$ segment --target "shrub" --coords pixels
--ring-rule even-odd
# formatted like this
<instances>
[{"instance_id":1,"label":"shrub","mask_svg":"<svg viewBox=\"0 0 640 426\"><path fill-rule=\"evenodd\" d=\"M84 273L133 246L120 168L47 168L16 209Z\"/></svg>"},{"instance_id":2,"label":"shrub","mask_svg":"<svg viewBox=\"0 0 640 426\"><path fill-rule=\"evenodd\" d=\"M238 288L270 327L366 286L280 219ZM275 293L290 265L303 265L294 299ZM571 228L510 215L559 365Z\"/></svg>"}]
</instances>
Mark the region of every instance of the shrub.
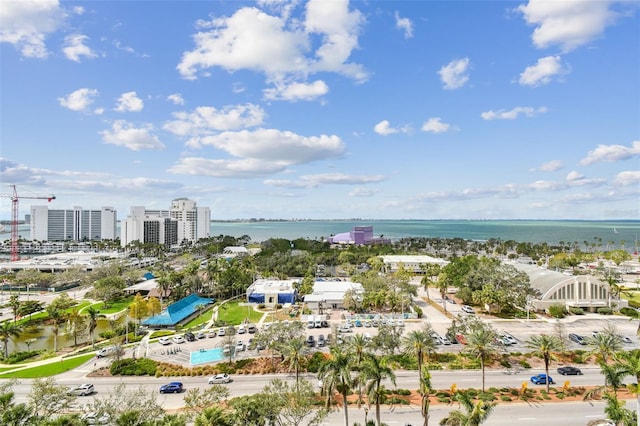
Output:
<instances>
[{"instance_id":1,"label":"shrub","mask_svg":"<svg viewBox=\"0 0 640 426\"><path fill-rule=\"evenodd\" d=\"M497 399L495 395L493 393L487 392L482 392L478 395L478 399L485 402L489 402L493 401Z\"/></svg>"},{"instance_id":2,"label":"shrub","mask_svg":"<svg viewBox=\"0 0 640 426\"><path fill-rule=\"evenodd\" d=\"M501 401L508 402L513 400L508 396L504 395L500 397Z\"/></svg>"},{"instance_id":3,"label":"shrub","mask_svg":"<svg viewBox=\"0 0 640 426\"><path fill-rule=\"evenodd\" d=\"M416 313L418 318L423 318L423 313L422 309L418 306L417 305L413 305L413 309Z\"/></svg>"},{"instance_id":4,"label":"shrub","mask_svg":"<svg viewBox=\"0 0 640 426\"><path fill-rule=\"evenodd\" d=\"M563 318L567 315L567 311L565 307L565 306L559 304L555 304L550 306L549 305L548 311L550 316L554 318Z\"/></svg>"},{"instance_id":5,"label":"shrub","mask_svg":"<svg viewBox=\"0 0 640 426\"><path fill-rule=\"evenodd\" d=\"M39 350L41 351L24 351L11 354L8 358L5 359L0 356L4 363L9 364L15 364L31 358L36 357L45 351Z\"/></svg>"},{"instance_id":6,"label":"shrub","mask_svg":"<svg viewBox=\"0 0 640 426\"><path fill-rule=\"evenodd\" d=\"M620 309L620 313L627 316L633 317L636 313L635 309L634 309L631 307L624 307ZM630 304L631 306L631 303Z\"/></svg>"},{"instance_id":7,"label":"shrub","mask_svg":"<svg viewBox=\"0 0 640 426\"><path fill-rule=\"evenodd\" d=\"M574 315L584 315L584 312L582 308L576 307L571 307L569 310L570 313Z\"/></svg>"},{"instance_id":8,"label":"shrub","mask_svg":"<svg viewBox=\"0 0 640 426\"><path fill-rule=\"evenodd\" d=\"M599 307L601 308L597 308L596 312L599 314L604 315L611 315L613 310L607 307Z\"/></svg>"},{"instance_id":9,"label":"shrub","mask_svg":"<svg viewBox=\"0 0 640 426\"><path fill-rule=\"evenodd\" d=\"M314 352L312 356L310 358L307 365L307 371L314 373L317 373L320 367L325 360L324 356L322 353L318 352Z\"/></svg>"},{"instance_id":10,"label":"shrub","mask_svg":"<svg viewBox=\"0 0 640 426\"><path fill-rule=\"evenodd\" d=\"M524 368L529 369L531 368L531 365L525 360L520 360L519 363L520 366Z\"/></svg>"},{"instance_id":11,"label":"shrub","mask_svg":"<svg viewBox=\"0 0 640 426\"><path fill-rule=\"evenodd\" d=\"M157 363L153 360L147 358L135 359L128 358L112 362L110 370L112 375L139 376L147 375L151 376L155 376L157 368Z\"/></svg>"},{"instance_id":12,"label":"shrub","mask_svg":"<svg viewBox=\"0 0 640 426\"><path fill-rule=\"evenodd\" d=\"M492 393L496 393L500 392L499 388L491 387L487 390Z\"/></svg>"},{"instance_id":13,"label":"shrub","mask_svg":"<svg viewBox=\"0 0 640 426\"><path fill-rule=\"evenodd\" d=\"M406 396L412 395L411 394L412 392L410 390L406 389L397 389L395 393L399 395Z\"/></svg>"}]
</instances>

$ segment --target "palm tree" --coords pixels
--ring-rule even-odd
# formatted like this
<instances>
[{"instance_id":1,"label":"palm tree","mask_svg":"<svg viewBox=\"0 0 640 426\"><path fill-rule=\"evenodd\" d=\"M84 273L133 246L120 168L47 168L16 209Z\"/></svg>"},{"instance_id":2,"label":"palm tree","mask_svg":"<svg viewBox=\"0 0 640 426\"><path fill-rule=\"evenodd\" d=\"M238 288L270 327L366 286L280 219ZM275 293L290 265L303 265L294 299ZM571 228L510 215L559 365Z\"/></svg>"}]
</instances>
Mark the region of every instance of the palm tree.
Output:
<instances>
[{"instance_id":1,"label":"palm tree","mask_svg":"<svg viewBox=\"0 0 640 426\"><path fill-rule=\"evenodd\" d=\"M73 309L72 311L67 314L68 328L71 332L73 336L74 340L74 346L78 345L77 339L79 334L83 331L85 318L83 314L82 316L77 309Z\"/></svg>"},{"instance_id":2,"label":"palm tree","mask_svg":"<svg viewBox=\"0 0 640 426\"><path fill-rule=\"evenodd\" d=\"M431 335L429 326L424 329L412 331L402 339L402 345L404 349L404 353L409 356L415 356L417 360L418 373L421 386L420 392L422 400L422 414L424 421L424 426L428 426L429 395L430 391L430 377L428 380L428 385L424 390L429 392L423 392L423 384L426 384L424 371L428 376L428 369L423 369L423 363L425 357L429 358L430 354L435 351L435 343Z\"/></svg>"},{"instance_id":3,"label":"palm tree","mask_svg":"<svg viewBox=\"0 0 640 426\"><path fill-rule=\"evenodd\" d=\"M640 349L636 349L634 350L621 352L617 358L616 365L620 368L620 372L623 376L630 376L635 379L635 382L627 387L636 395L636 406L637 424L640 426Z\"/></svg>"},{"instance_id":4,"label":"palm tree","mask_svg":"<svg viewBox=\"0 0 640 426\"><path fill-rule=\"evenodd\" d=\"M8 306L11 308L14 319L14 324L17 320L17 318L20 308L20 304L19 295L17 294L12 294L9 299Z\"/></svg>"},{"instance_id":5,"label":"palm tree","mask_svg":"<svg viewBox=\"0 0 640 426\"><path fill-rule=\"evenodd\" d=\"M467 344L465 348L466 351L478 357L481 363L482 377L482 391L485 392L485 364L496 354L497 350L494 344L496 337L496 332L488 326L482 326L474 329L467 337Z\"/></svg>"},{"instance_id":6,"label":"palm tree","mask_svg":"<svg viewBox=\"0 0 640 426\"><path fill-rule=\"evenodd\" d=\"M280 349L284 356L284 362L289 364L289 371L294 371L296 380L296 389L298 388L300 371L304 365L306 360L306 349L304 337L298 337L293 339L292 339L285 342Z\"/></svg>"},{"instance_id":7,"label":"palm tree","mask_svg":"<svg viewBox=\"0 0 640 426\"><path fill-rule=\"evenodd\" d=\"M385 397L385 388L381 381L389 379L395 386L396 382L396 377L392 368L388 366L385 357L378 357L373 354L369 354L363 364L359 375L365 383L365 390L367 397L367 402L369 406L373 403L375 404L377 425L381 426L380 411L380 405Z\"/></svg>"},{"instance_id":8,"label":"palm tree","mask_svg":"<svg viewBox=\"0 0 640 426\"><path fill-rule=\"evenodd\" d=\"M370 343L363 335L358 333L351 338L348 343L349 352L353 355L353 359L352 364L356 371L360 371L363 362L365 358L369 353L368 350ZM360 380L358 380L358 409L362 401L362 384Z\"/></svg>"},{"instance_id":9,"label":"palm tree","mask_svg":"<svg viewBox=\"0 0 640 426\"><path fill-rule=\"evenodd\" d=\"M8 320L0 323L0 339L3 343L4 353L4 358L8 358L9 354L8 351L8 342L14 338L19 337L22 331L22 327Z\"/></svg>"},{"instance_id":10,"label":"palm tree","mask_svg":"<svg viewBox=\"0 0 640 426\"><path fill-rule=\"evenodd\" d=\"M620 401L614 393L614 395L606 393L608 394L603 395L603 399L607 402L607 404L604 409L604 411L608 419L612 421L617 425L628 425L632 424L633 418L633 412L625 407L625 401Z\"/></svg>"},{"instance_id":11,"label":"palm tree","mask_svg":"<svg viewBox=\"0 0 640 426\"><path fill-rule=\"evenodd\" d=\"M526 347L533 350L533 354L542 357L544 362L546 376L549 377L549 366L550 362L554 357L554 353L559 352L562 348L562 341L557 336L543 334L539 335L534 335L524 343ZM546 383L547 392L549 392L550 386L549 379Z\"/></svg>"},{"instance_id":12,"label":"palm tree","mask_svg":"<svg viewBox=\"0 0 640 426\"><path fill-rule=\"evenodd\" d=\"M351 355L342 351L339 347L335 346L330 351L331 357L320 366L318 376L322 383L323 392L326 396L327 407L329 407L332 396L336 391L341 394L344 408L344 414L345 426L349 426L348 413L348 404L347 397L353 385L353 380L351 374Z\"/></svg>"},{"instance_id":13,"label":"palm tree","mask_svg":"<svg viewBox=\"0 0 640 426\"><path fill-rule=\"evenodd\" d=\"M442 426L478 426L488 418L496 404L482 401L474 403L472 394L462 391L458 391L454 397L466 411L457 410L450 412L448 416L442 419L439 424Z\"/></svg>"},{"instance_id":14,"label":"palm tree","mask_svg":"<svg viewBox=\"0 0 640 426\"><path fill-rule=\"evenodd\" d=\"M49 305L46 309L49 317L53 321L53 326L52 331L54 335L54 353L57 352L58 347L57 342L59 331L59 326L64 320L64 312L53 305Z\"/></svg>"},{"instance_id":15,"label":"palm tree","mask_svg":"<svg viewBox=\"0 0 640 426\"><path fill-rule=\"evenodd\" d=\"M95 347L95 336L94 332L97 327L97 319L100 312L92 306L89 306L86 310L87 315L89 319L88 324L88 328L89 332L92 342L92 346Z\"/></svg>"}]
</instances>

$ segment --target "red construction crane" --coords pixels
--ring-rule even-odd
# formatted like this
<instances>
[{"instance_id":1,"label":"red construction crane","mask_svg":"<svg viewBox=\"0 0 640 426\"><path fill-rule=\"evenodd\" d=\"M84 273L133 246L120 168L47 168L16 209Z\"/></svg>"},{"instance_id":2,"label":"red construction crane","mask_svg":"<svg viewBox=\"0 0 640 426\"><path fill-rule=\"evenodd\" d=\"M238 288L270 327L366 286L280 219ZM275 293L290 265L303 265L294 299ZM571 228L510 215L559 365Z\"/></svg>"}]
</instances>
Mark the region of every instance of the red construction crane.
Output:
<instances>
[{"instance_id":1,"label":"red construction crane","mask_svg":"<svg viewBox=\"0 0 640 426\"><path fill-rule=\"evenodd\" d=\"M18 249L18 238L19 240L18 227L19 222L18 217L18 213L19 199L45 199L49 202L57 198L53 195L47 196L19 196L17 193L16 185L10 185L13 189L12 194L0 194L0 197L11 198L12 206L11 229L11 261L15 261L19 260Z\"/></svg>"}]
</instances>

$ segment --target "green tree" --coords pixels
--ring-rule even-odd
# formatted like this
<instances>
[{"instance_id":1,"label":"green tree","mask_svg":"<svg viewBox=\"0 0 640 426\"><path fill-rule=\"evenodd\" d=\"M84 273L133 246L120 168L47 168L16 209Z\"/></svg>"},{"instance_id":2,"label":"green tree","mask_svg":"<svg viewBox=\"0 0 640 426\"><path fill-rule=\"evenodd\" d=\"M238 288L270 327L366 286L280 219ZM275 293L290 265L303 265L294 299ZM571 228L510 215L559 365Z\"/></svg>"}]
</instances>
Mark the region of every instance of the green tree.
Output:
<instances>
[{"instance_id":1,"label":"green tree","mask_svg":"<svg viewBox=\"0 0 640 426\"><path fill-rule=\"evenodd\" d=\"M496 404L482 401L474 402L472 394L464 391L459 391L455 394L454 399L459 402L464 410L455 410L449 413L449 415L441 420L439 424L442 426L478 426L486 420L493 410Z\"/></svg>"},{"instance_id":2,"label":"green tree","mask_svg":"<svg viewBox=\"0 0 640 426\"><path fill-rule=\"evenodd\" d=\"M85 311L87 315L88 319L87 324L88 322L88 329L90 337L92 342L92 346L95 347L95 330L97 327L97 322L99 311L92 306L89 306Z\"/></svg>"},{"instance_id":3,"label":"green tree","mask_svg":"<svg viewBox=\"0 0 640 426\"><path fill-rule=\"evenodd\" d=\"M635 382L628 385L627 387L636 397L636 413L638 426L640 426L640 349L633 349L635 350L621 352L616 359L616 365L618 366L623 377L630 376Z\"/></svg>"},{"instance_id":4,"label":"green tree","mask_svg":"<svg viewBox=\"0 0 640 426\"><path fill-rule=\"evenodd\" d=\"M58 337L60 329L60 325L63 323L66 318L64 311L60 309L52 303L53 304L48 305L46 309L49 319L52 325L52 330L54 337L54 354L58 349Z\"/></svg>"},{"instance_id":5,"label":"green tree","mask_svg":"<svg viewBox=\"0 0 640 426\"><path fill-rule=\"evenodd\" d=\"M367 396L368 406L375 405L377 426L381 426L380 407L385 398L385 386L381 383L385 380L390 380L395 386L396 382L396 377L393 369L389 366L385 357L379 357L371 354L366 357L365 361L362 365L361 370L359 374L365 383L365 392Z\"/></svg>"},{"instance_id":6,"label":"green tree","mask_svg":"<svg viewBox=\"0 0 640 426\"><path fill-rule=\"evenodd\" d=\"M13 316L14 320L14 324L17 320L17 318L19 311L21 303L19 299L19 294L12 294L9 299L8 305L11 309Z\"/></svg>"},{"instance_id":7,"label":"green tree","mask_svg":"<svg viewBox=\"0 0 640 426\"><path fill-rule=\"evenodd\" d=\"M197 387L189 389L184 397L185 407L191 418L194 417L199 413L208 408L218 404L230 396L230 392L228 387L217 384L215 384L203 390Z\"/></svg>"},{"instance_id":8,"label":"green tree","mask_svg":"<svg viewBox=\"0 0 640 426\"><path fill-rule=\"evenodd\" d=\"M298 382L293 386L282 380L278 379L273 379L261 392L265 399L269 399L272 408L274 412L272 424L277 426L300 425L304 424L309 425L318 425L326 418L328 411L322 408L318 409L316 405L316 394L311 383L307 380L303 379Z\"/></svg>"},{"instance_id":9,"label":"green tree","mask_svg":"<svg viewBox=\"0 0 640 426\"><path fill-rule=\"evenodd\" d=\"M121 295L123 290L126 286L126 281L120 276L109 276L100 279L95 282L94 285L96 297L103 302L105 307L109 307L112 302Z\"/></svg>"},{"instance_id":10,"label":"green tree","mask_svg":"<svg viewBox=\"0 0 640 426\"><path fill-rule=\"evenodd\" d=\"M38 378L34 380L31 386L31 391L28 395L28 404L35 414L44 418L48 418L55 414L61 413L67 411L72 408L76 400L76 396L68 392L68 387L58 384L54 378Z\"/></svg>"},{"instance_id":11,"label":"green tree","mask_svg":"<svg viewBox=\"0 0 640 426\"><path fill-rule=\"evenodd\" d=\"M422 368L426 357L428 363L430 355L435 351L435 343L431 335L431 328L427 326L423 329L410 331L402 340L402 346L406 355L417 358L418 374L420 386L421 404L421 411L424 421L424 426L428 426L429 408L430 378L425 381L425 374L429 374L427 368ZM425 388L423 385L427 385Z\"/></svg>"},{"instance_id":12,"label":"green tree","mask_svg":"<svg viewBox=\"0 0 640 426\"><path fill-rule=\"evenodd\" d=\"M213 406L206 408L195 418L194 425L197 426L236 426L236 423L230 413L229 413L220 406Z\"/></svg>"},{"instance_id":13,"label":"green tree","mask_svg":"<svg viewBox=\"0 0 640 426\"><path fill-rule=\"evenodd\" d=\"M281 351L284 357L284 361L288 366L288 370L295 372L296 386L299 384L300 372L306 364L307 358L307 353L305 341L301 336L287 341L284 345L281 346Z\"/></svg>"},{"instance_id":14,"label":"green tree","mask_svg":"<svg viewBox=\"0 0 640 426\"><path fill-rule=\"evenodd\" d=\"M525 342L525 346L533 351L532 354L542 357L544 362L546 375L549 376L549 365L552 359L554 359L556 353L562 350L563 345L559 338L551 335L542 334L540 335L533 335ZM547 379L546 387L548 392L550 388L550 384Z\"/></svg>"},{"instance_id":15,"label":"green tree","mask_svg":"<svg viewBox=\"0 0 640 426\"><path fill-rule=\"evenodd\" d=\"M348 411L348 404L347 397L353 386L353 379L351 375L351 369L350 354L343 352L339 347L335 346L330 349L330 358L320 366L318 374L319 379L322 380L322 392L327 398L326 403L327 409L330 405L330 401L336 391L342 396L342 402L344 409L344 414L345 426L349 426Z\"/></svg>"},{"instance_id":16,"label":"green tree","mask_svg":"<svg viewBox=\"0 0 640 426\"><path fill-rule=\"evenodd\" d=\"M354 356L352 361L353 367L356 371L360 371L362 364L368 354L369 356L370 341L364 337L365 336L359 333L353 336L347 343L347 350ZM358 407L359 409L362 402L362 382L357 379L358 395Z\"/></svg>"},{"instance_id":17,"label":"green tree","mask_svg":"<svg viewBox=\"0 0 640 426\"><path fill-rule=\"evenodd\" d=\"M467 335L467 344L464 350L475 356L480 360L482 375L482 391L485 392L485 372L486 362L492 359L492 358L497 352L494 342L496 338L496 333L490 326L484 325L483 327L477 328Z\"/></svg>"},{"instance_id":18,"label":"green tree","mask_svg":"<svg viewBox=\"0 0 640 426\"><path fill-rule=\"evenodd\" d=\"M3 344L4 358L8 358L9 354L8 349L8 345L9 341L19 337L22 332L22 327L16 323L9 320L0 323L0 340Z\"/></svg>"},{"instance_id":19,"label":"green tree","mask_svg":"<svg viewBox=\"0 0 640 426\"><path fill-rule=\"evenodd\" d=\"M83 314L82 316L77 309L74 309L66 315L67 322L69 331L70 331L74 339L74 346L78 346L78 336L85 332L85 324L86 318Z\"/></svg>"}]
</instances>

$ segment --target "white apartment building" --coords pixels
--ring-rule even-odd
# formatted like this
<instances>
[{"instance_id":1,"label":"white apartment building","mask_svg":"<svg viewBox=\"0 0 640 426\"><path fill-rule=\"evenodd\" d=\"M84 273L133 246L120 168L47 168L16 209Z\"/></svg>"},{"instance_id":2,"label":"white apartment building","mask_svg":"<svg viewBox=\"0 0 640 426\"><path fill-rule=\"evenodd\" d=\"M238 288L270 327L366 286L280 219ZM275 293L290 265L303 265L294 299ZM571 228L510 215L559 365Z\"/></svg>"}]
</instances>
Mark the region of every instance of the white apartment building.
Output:
<instances>
[{"instance_id":1,"label":"white apartment building","mask_svg":"<svg viewBox=\"0 0 640 426\"><path fill-rule=\"evenodd\" d=\"M46 206L31 206L30 223L30 234L31 240L48 241L78 241L111 240L116 239L117 211L112 207L103 207L99 210L83 210L82 207L77 206L72 209L50 209Z\"/></svg>"},{"instance_id":2,"label":"white apartment building","mask_svg":"<svg viewBox=\"0 0 640 426\"><path fill-rule=\"evenodd\" d=\"M210 209L206 207L197 207L196 202L185 198L178 198L173 200L169 210L147 210L142 206L132 206L129 216L121 221L120 230L121 246L126 246L133 241L139 241L143 243L150 243L161 244L168 248L179 245L184 241L194 242L201 238L207 238L210 233Z\"/></svg>"}]
</instances>

